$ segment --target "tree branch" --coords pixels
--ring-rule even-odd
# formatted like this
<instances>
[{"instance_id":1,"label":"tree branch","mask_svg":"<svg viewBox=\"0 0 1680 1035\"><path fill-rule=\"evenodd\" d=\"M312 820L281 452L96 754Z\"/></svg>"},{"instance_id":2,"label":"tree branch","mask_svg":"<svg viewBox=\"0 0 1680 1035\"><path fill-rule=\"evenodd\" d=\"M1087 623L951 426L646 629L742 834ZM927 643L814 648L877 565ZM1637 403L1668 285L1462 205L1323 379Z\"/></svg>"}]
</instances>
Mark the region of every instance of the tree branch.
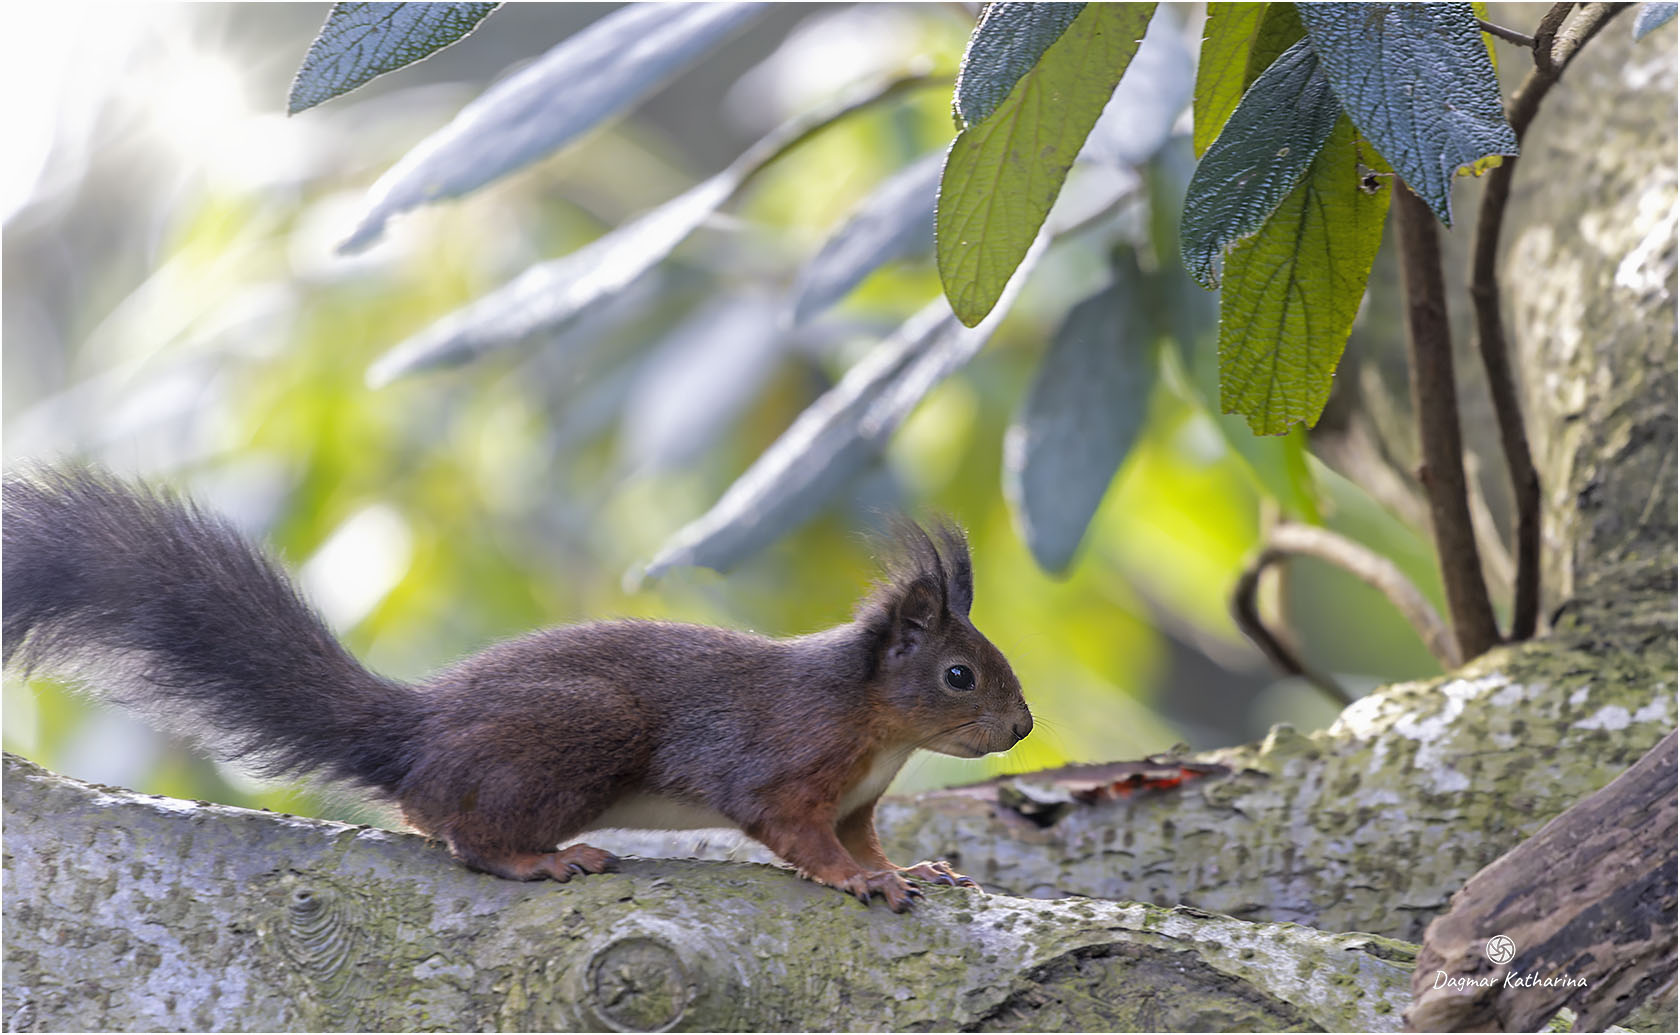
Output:
<instances>
[{"instance_id":1,"label":"tree branch","mask_svg":"<svg viewBox=\"0 0 1680 1035\"><path fill-rule=\"evenodd\" d=\"M1475 232L1470 293L1474 304L1478 346L1497 421L1513 494L1515 575L1509 639L1524 640L1535 634L1538 625L1542 534L1540 515L1542 489L1529 445L1504 329L1497 272L1498 252L1511 185L1519 159L1512 154L1488 174ZM1520 143L1543 98L1582 46L1626 5L1590 4L1565 29L1554 47L1552 41L1571 5L1558 5L1549 12L1535 38L1537 62L1511 101L1509 121Z\"/></svg>"},{"instance_id":2,"label":"tree branch","mask_svg":"<svg viewBox=\"0 0 1680 1035\"><path fill-rule=\"evenodd\" d=\"M1394 200L1406 297L1412 397L1419 430L1421 463L1419 476L1430 504L1431 522L1455 637L1462 657L1473 658L1500 641L1485 583L1470 514L1462 458L1462 442L1438 236L1433 211L1403 183L1396 180Z\"/></svg>"},{"instance_id":3,"label":"tree branch","mask_svg":"<svg viewBox=\"0 0 1680 1035\"><path fill-rule=\"evenodd\" d=\"M1377 1030L1392 1026L1407 1003L1413 946L1366 934L1344 935L1129 902L1031 901L965 889L930 888L912 915L896 915L769 866L627 859L622 871L556 884L511 882L467 871L419 836L146 796L65 779L8 754L5 760L5 1018L14 1030L455 1031L1202 1030L1210 1017L1238 1030Z\"/></svg>"},{"instance_id":4,"label":"tree branch","mask_svg":"<svg viewBox=\"0 0 1680 1035\"><path fill-rule=\"evenodd\" d=\"M1553 74L1553 60L1552 55L1555 37L1575 5L1575 3L1555 3L1542 18L1534 35L1534 60L1537 68L1549 75Z\"/></svg>"}]
</instances>

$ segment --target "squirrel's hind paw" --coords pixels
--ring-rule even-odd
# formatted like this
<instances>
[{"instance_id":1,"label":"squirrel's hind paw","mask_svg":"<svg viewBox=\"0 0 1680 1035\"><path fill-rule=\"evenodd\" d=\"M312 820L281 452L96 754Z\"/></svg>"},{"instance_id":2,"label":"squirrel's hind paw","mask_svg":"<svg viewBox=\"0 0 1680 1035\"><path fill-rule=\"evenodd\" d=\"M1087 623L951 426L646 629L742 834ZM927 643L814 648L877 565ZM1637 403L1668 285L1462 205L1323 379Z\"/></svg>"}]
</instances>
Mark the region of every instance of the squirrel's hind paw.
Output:
<instances>
[{"instance_id":1,"label":"squirrel's hind paw","mask_svg":"<svg viewBox=\"0 0 1680 1035\"><path fill-rule=\"evenodd\" d=\"M617 868L618 858L601 849L577 843L555 852L517 852L492 856L464 850L458 845L454 847L454 854L470 868L506 879L525 881L552 879L558 882L568 882L574 875L606 872Z\"/></svg>"},{"instance_id":2,"label":"squirrel's hind paw","mask_svg":"<svg viewBox=\"0 0 1680 1035\"><path fill-rule=\"evenodd\" d=\"M923 895L922 891L891 870L860 873L842 880L834 886L840 890L853 895L866 905L870 904L872 895L879 894L894 913L902 913L909 910L914 899Z\"/></svg>"},{"instance_id":3,"label":"squirrel's hind paw","mask_svg":"<svg viewBox=\"0 0 1680 1035\"><path fill-rule=\"evenodd\" d=\"M607 851L585 844L573 844L556 852L543 855L540 865L543 874L559 882L569 881L574 875L599 873L617 870L618 858Z\"/></svg>"},{"instance_id":4,"label":"squirrel's hind paw","mask_svg":"<svg viewBox=\"0 0 1680 1035\"><path fill-rule=\"evenodd\" d=\"M981 891L980 885L970 877L957 872L944 860L923 861L909 867L902 868L898 872L903 875L914 878L955 887L971 887Z\"/></svg>"}]
</instances>

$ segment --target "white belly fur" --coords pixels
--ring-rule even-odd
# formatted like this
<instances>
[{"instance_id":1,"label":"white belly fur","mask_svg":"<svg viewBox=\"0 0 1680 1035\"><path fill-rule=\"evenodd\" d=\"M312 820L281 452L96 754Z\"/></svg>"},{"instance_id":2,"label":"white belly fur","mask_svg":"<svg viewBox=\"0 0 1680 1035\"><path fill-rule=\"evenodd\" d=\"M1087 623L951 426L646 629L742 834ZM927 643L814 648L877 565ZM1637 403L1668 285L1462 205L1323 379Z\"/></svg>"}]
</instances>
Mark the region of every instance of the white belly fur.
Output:
<instances>
[{"instance_id":1,"label":"white belly fur","mask_svg":"<svg viewBox=\"0 0 1680 1035\"><path fill-rule=\"evenodd\" d=\"M588 825L585 830L613 829L678 830L713 828L737 828L736 824L720 813L702 805L684 802L672 798L642 793L622 797Z\"/></svg>"},{"instance_id":2,"label":"white belly fur","mask_svg":"<svg viewBox=\"0 0 1680 1035\"><path fill-rule=\"evenodd\" d=\"M843 818L855 810L870 803L883 793L902 767L908 756L908 751L887 750L878 754L859 783L842 797L837 810L837 817Z\"/></svg>"}]
</instances>

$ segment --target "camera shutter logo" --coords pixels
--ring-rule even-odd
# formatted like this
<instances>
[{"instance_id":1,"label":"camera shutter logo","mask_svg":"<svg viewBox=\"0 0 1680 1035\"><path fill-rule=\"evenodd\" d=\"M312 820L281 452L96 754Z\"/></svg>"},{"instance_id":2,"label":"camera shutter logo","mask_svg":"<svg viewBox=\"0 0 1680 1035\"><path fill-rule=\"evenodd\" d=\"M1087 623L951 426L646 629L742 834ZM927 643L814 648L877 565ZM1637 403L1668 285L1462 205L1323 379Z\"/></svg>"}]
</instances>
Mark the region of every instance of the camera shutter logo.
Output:
<instances>
[{"instance_id":1,"label":"camera shutter logo","mask_svg":"<svg viewBox=\"0 0 1680 1035\"><path fill-rule=\"evenodd\" d=\"M1501 934L1488 939L1485 951L1486 957L1492 962L1498 965L1503 965L1510 962L1516 954L1516 947L1514 941L1509 937Z\"/></svg>"}]
</instances>

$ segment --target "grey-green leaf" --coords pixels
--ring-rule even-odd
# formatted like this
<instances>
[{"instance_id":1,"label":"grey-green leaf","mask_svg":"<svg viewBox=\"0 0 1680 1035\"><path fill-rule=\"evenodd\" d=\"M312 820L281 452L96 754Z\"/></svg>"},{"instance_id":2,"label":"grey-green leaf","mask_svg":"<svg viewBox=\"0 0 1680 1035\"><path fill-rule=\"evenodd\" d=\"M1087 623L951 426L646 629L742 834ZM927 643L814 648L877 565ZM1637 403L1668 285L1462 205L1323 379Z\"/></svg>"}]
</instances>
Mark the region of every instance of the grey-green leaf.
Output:
<instances>
[{"instance_id":1,"label":"grey-green leaf","mask_svg":"<svg viewBox=\"0 0 1680 1035\"><path fill-rule=\"evenodd\" d=\"M1074 307L1056 332L1022 408L1004 439L1004 491L1025 541L1041 568L1052 573L1065 572L1112 479L1137 438L1155 379L1155 361L1149 333L1139 333L1149 322L1136 303L1135 288L1123 270L1119 280Z\"/></svg>"},{"instance_id":2,"label":"grey-green leaf","mask_svg":"<svg viewBox=\"0 0 1680 1035\"><path fill-rule=\"evenodd\" d=\"M960 129L982 121L996 109L1020 78L1035 65L1046 49L1072 24L1086 4L1054 2L995 2L986 6L965 50L953 98L953 110Z\"/></svg>"},{"instance_id":3,"label":"grey-green leaf","mask_svg":"<svg viewBox=\"0 0 1680 1035\"><path fill-rule=\"evenodd\" d=\"M872 272L886 262L932 247L935 204L944 155L936 151L889 177L854 210L800 271L794 290L791 321L796 326L814 317L845 296Z\"/></svg>"},{"instance_id":4,"label":"grey-green leaf","mask_svg":"<svg viewBox=\"0 0 1680 1035\"><path fill-rule=\"evenodd\" d=\"M680 565L698 565L725 571L813 516L827 500L878 456L883 441L862 432L861 423L880 398L939 338L965 331L941 300L925 308L855 366L836 385L806 409L782 435L742 474L707 512L678 530L662 547L641 575L649 579Z\"/></svg>"},{"instance_id":5,"label":"grey-green leaf","mask_svg":"<svg viewBox=\"0 0 1680 1035\"><path fill-rule=\"evenodd\" d=\"M377 240L390 217L420 205L465 194L550 153L592 127L647 96L762 12L763 4L644 4L625 5L563 42L528 67L489 89L465 108L450 123L422 141L375 183L359 225L340 246L342 252L356 252Z\"/></svg>"},{"instance_id":6,"label":"grey-green leaf","mask_svg":"<svg viewBox=\"0 0 1680 1035\"><path fill-rule=\"evenodd\" d=\"M674 533L640 575L649 579L676 566L695 565L725 571L812 517L836 493L877 460L887 440L931 389L975 356L1002 321L1049 239L1045 235L1035 243L992 312L973 329L960 323L941 297L923 308L854 367L835 386L808 407L707 512Z\"/></svg>"},{"instance_id":7,"label":"grey-green leaf","mask_svg":"<svg viewBox=\"0 0 1680 1035\"><path fill-rule=\"evenodd\" d=\"M465 37L500 3L335 3L293 80L288 101L288 114L295 114L359 87L375 77L423 59Z\"/></svg>"},{"instance_id":8,"label":"grey-green leaf","mask_svg":"<svg viewBox=\"0 0 1680 1035\"><path fill-rule=\"evenodd\" d=\"M366 378L371 387L380 387L400 377L427 370L460 365L541 334L558 332L592 307L618 294L660 261L734 192L742 176L733 166L630 223L620 227L572 253L529 268L511 282L453 312L387 351L371 367Z\"/></svg>"},{"instance_id":9,"label":"grey-green leaf","mask_svg":"<svg viewBox=\"0 0 1680 1035\"><path fill-rule=\"evenodd\" d=\"M1311 47L1304 39L1287 50L1254 81L1198 164L1187 191L1180 228L1182 257L1186 269L1206 288L1218 287L1216 263L1230 243L1256 233L1309 167L1333 128L1342 108Z\"/></svg>"},{"instance_id":10,"label":"grey-green leaf","mask_svg":"<svg viewBox=\"0 0 1680 1035\"><path fill-rule=\"evenodd\" d=\"M715 299L707 303L648 352L622 405L620 447L627 469L634 473L670 471L696 460L729 428L756 396L773 370L786 337L779 329L776 300L755 292Z\"/></svg>"},{"instance_id":11,"label":"grey-green leaf","mask_svg":"<svg viewBox=\"0 0 1680 1035\"><path fill-rule=\"evenodd\" d=\"M1680 3L1668 2L1646 2L1640 4L1635 14L1632 29L1634 39L1639 40L1652 31L1673 19L1680 8Z\"/></svg>"},{"instance_id":12,"label":"grey-green leaf","mask_svg":"<svg viewBox=\"0 0 1680 1035\"><path fill-rule=\"evenodd\" d=\"M1408 185L1447 225L1451 226L1451 188L1457 169L1489 155L1516 155L1517 140L1504 115L1497 79L1470 3L1317 3L1297 5L1299 14L1326 76L1358 129Z\"/></svg>"}]
</instances>

